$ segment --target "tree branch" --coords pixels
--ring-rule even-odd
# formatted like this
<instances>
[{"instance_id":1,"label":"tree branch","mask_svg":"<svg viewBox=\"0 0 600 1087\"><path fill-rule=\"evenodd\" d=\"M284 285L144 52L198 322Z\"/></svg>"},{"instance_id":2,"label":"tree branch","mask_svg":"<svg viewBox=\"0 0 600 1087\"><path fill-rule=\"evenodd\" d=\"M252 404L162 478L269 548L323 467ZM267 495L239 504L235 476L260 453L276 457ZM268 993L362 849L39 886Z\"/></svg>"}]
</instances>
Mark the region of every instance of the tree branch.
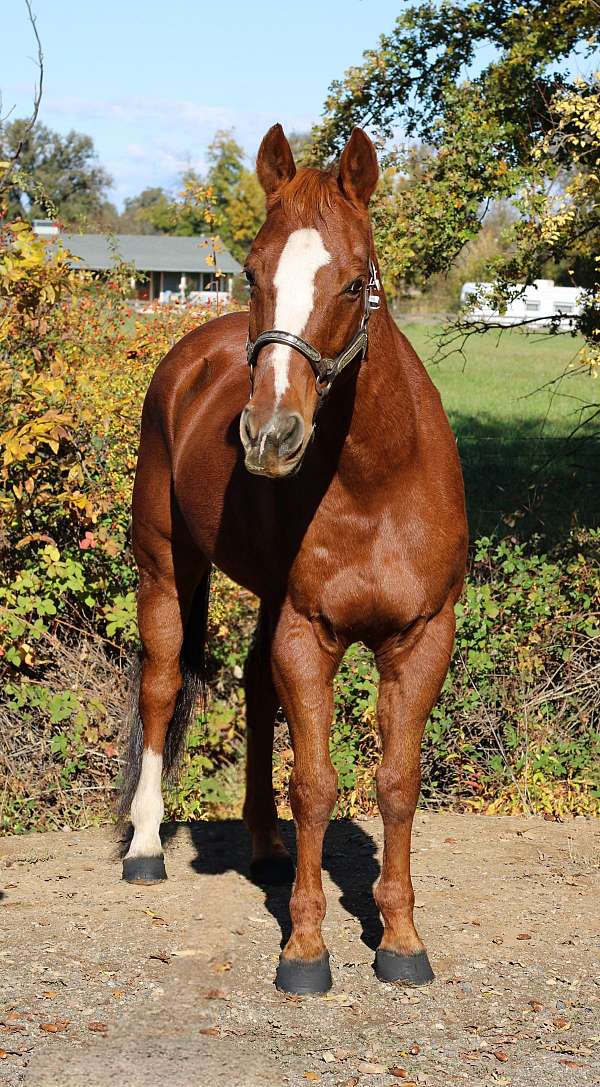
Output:
<instances>
[{"instance_id":1,"label":"tree branch","mask_svg":"<svg viewBox=\"0 0 600 1087\"><path fill-rule=\"evenodd\" d=\"M38 72L38 77L34 89L33 109L17 147L8 160L9 166L0 181L0 192L8 187L10 183L10 176L18 162L25 140L32 130L37 120L42 99L44 70L44 59L41 41L36 23L36 18L32 9L31 0L24 0L30 22L37 46L37 57L36 61Z\"/></svg>"}]
</instances>

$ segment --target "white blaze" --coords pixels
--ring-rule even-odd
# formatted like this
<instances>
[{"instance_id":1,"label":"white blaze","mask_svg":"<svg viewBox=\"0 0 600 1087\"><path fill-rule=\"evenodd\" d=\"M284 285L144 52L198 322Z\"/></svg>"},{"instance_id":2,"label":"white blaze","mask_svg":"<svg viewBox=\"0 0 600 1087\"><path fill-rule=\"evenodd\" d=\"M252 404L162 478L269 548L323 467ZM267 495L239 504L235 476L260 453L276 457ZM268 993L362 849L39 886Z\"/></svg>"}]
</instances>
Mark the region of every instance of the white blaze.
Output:
<instances>
[{"instance_id":1,"label":"white blaze","mask_svg":"<svg viewBox=\"0 0 600 1087\"><path fill-rule=\"evenodd\" d=\"M288 238L280 257L274 279L276 294L274 324L275 329L301 336L307 324L313 308L315 279L317 271L332 259L324 245L320 233L314 228L303 228L292 232ZM288 388L289 363L292 348L279 344L274 346L271 358L274 368L274 384L277 403Z\"/></svg>"},{"instance_id":2,"label":"white blaze","mask_svg":"<svg viewBox=\"0 0 600 1087\"><path fill-rule=\"evenodd\" d=\"M134 829L134 834L127 857L144 857L160 855L162 851L159 830L164 811L161 788L161 780L163 757L148 748L143 751L141 773L131 808L131 819Z\"/></svg>"}]
</instances>

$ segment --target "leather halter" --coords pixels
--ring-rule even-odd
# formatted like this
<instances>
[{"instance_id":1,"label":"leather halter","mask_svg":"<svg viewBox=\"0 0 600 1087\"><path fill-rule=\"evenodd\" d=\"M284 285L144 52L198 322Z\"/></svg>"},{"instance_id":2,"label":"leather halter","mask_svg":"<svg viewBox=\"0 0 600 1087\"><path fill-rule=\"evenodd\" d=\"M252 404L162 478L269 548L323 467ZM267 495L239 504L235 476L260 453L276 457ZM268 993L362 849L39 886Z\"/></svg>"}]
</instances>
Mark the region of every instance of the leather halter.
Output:
<instances>
[{"instance_id":1,"label":"leather halter","mask_svg":"<svg viewBox=\"0 0 600 1087\"><path fill-rule=\"evenodd\" d=\"M374 262L369 259L369 276L364 288L364 306L360 327L349 342L335 358L323 357L317 349L300 337L288 332L274 329L265 331L259 334L253 342L249 338L246 345L247 359L250 370L251 390L252 395L254 382L254 371L259 353L264 346L275 343L286 345L298 351L306 358L314 372L317 392L320 397L326 397L334 380L344 368L360 355L360 362L365 358L368 345L368 323L371 311L380 308L380 283Z\"/></svg>"}]
</instances>

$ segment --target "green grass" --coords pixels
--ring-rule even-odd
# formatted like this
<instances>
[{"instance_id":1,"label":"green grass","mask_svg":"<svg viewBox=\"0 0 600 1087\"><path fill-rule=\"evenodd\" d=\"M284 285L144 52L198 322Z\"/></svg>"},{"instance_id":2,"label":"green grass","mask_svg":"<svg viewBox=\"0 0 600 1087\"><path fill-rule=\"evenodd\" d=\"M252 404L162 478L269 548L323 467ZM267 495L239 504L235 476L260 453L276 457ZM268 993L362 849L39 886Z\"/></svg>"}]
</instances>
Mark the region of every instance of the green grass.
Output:
<instances>
[{"instance_id":1,"label":"green grass","mask_svg":"<svg viewBox=\"0 0 600 1087\"><path fill-rule=\"evenodd\" d=\"M577 338L511 330L470 336L463 353L436 359L441 326L399 322L439 389L458 442L463 467L472 537L493 532L526 536L537 533L551 543L561 540L573 526L596 527L600 522L600 491L598 473L600 462L600 415L573 435L579 423L595 410L600 413L600 384L584 372L568 371L583 341Z\"/></svg>"}]
</instances>

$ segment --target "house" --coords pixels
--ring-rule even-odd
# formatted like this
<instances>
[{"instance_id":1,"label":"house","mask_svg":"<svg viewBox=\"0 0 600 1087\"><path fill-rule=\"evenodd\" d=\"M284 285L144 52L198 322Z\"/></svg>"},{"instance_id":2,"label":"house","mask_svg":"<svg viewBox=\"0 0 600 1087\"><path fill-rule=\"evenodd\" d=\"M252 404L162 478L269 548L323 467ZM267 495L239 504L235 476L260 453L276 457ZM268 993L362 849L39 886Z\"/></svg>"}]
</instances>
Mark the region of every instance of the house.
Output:
<instances>
[{"instance_id":1,"label":"house","mask_svg":"<svg viewBox=\"0 0 600 1087\"><path fill-rule=\"evenodd\" d=\"M559 327L566 329L573 327L573 319L581 313L583 294L581 289L554 285L554 280L535 280L531 286L515 285L514 290L519 292L519 296L509 303L505 311L501 313L486 301L486 295L494 289L494 283L465 283L461 291L461 304L469 307L465 318L470 321L480 321L485 324L510 326L520 324L530 324L536 327L558 323ZM476 299L475 303L470 305L472 299Z\"/></svg>"},{"instance_id":2,"label":"house","mask_svg":"<svg viewBox=\"0 0 600 1087\"><path fill-rule=\"evenodd\" d=\"M231 295L233 277L241 271L241 266L224 247L219 240L201 236L72 234L61 232L56 224L45 220L35 220L33 228L38 235L59 240L65 248L77 258L76 268L99 272L108 271L120 262L130 265L140 276L132 276L132 291L138 299L146 301L168 301L174 298L182 299L194 292Z\"/></svg>"}]
</instances>

